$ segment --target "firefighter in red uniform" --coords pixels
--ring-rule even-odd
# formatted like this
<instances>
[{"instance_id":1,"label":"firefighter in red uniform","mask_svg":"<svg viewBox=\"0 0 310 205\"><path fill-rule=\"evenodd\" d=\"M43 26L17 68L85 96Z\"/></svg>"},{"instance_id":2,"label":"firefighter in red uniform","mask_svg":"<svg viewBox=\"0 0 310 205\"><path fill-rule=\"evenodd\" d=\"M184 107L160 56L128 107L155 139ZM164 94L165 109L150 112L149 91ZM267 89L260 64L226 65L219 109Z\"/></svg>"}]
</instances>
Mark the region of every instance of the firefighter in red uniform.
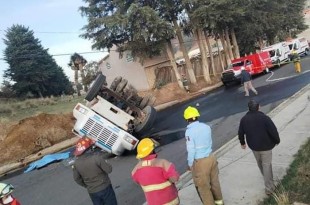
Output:
<instances>
[{"instance_id":1,"label":"firefighter in red uniform","mask_svg":"<svg viewBox=\"0 0 310 205\"><path fill-rule=\"evenodd\" d=\"M0 183L0 205L20 205L20 204L17 199L14 198L11 193L13 192L14 188L11 184Z\"/></svg>"},{"instance_id":2,"label":"firefighter in red uniform","mask_svg":"<svg viewBox=\"0 0 310 205\"><path fill-rule=\"evenodd\" d=\"M132 176L133 180L141 186L145 194L146 200L148 205L179 205L178 191L175 185L179 178L179 175L175 168L174 164L164 159L158 159L156 154L154 150L156 145L156 142L149 138L145 138L138 143L137 152L137 158L141 159L135 167L132 172Z\"/></svg>"}]
</instances>

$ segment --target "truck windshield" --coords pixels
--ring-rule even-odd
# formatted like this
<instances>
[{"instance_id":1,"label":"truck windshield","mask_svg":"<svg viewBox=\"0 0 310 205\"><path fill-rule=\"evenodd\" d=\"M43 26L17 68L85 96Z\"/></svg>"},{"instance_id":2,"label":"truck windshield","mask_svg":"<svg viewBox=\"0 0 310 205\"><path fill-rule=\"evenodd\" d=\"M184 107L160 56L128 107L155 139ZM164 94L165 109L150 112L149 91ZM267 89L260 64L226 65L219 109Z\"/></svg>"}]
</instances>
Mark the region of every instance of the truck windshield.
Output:
<instances>
[{"instance_id":1,"label":"truck windshield","mask_svg":"<svg viewBox=\"0 0 310 205\"><path fill-rule=\"evenodd\" d=\"M244 61L240 61L242 62L236 62L232 64L233 67L237 67L244 66Z\"/></svg>"},{"instance_id":2,"label":"truck windshield","mask_svg":"<svg viewBox=\"0 0 310 205\"><path fill-rule=\"evenodd\" d=\"M290 44L289 47L290 50L292 50L293 46L293 44Z\"/></svg>"}]
</instances>

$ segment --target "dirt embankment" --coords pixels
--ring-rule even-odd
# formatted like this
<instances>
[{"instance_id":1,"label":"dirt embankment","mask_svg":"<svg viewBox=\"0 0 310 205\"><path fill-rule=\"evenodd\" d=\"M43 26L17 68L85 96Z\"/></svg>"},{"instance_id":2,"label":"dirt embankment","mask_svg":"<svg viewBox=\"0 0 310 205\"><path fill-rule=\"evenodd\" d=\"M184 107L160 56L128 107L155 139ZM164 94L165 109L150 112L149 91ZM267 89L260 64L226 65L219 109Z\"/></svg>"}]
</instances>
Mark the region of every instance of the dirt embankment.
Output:
<instances>
[{"instance_id":1,"label":"dirt embankment","mask_svg":"<svg viewBox=\"0 0 310 205\"><path fill-rule=\"evenodd\" d=\"M74 136L71 131L73 126L74 119L71 113L69 114L42 114L21 120L18 124L13 125L9 130L5 138L1 141L0 145L0 149L2 152L0 156L0 164L3 165L12 162L22 161L26 157L39 151L45 148L60 142L66 139L72 138Z\"/></svg>"}]
</instances>

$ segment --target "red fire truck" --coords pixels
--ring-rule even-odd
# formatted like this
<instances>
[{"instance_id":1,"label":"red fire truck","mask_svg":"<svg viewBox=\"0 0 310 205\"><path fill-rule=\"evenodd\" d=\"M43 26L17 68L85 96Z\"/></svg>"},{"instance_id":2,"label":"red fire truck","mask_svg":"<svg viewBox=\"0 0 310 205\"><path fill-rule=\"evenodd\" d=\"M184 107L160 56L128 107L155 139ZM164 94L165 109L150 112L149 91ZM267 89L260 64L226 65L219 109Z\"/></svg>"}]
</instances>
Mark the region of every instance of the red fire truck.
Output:
<instances>
[{"instance_id":1,"label":"red fire truck","mask_svg":"<svg viewBox=\"0 0 310 205\"><path fill-rule=\"evenodd\" d=\"M269 72L269 68L273 67L269 52L268 51L264 51L236 59L232 60L232 63L227 70L225 70L222 74L221 80L225 86L229 83L235 81L240 81L241 75L241 68L243 65L248 72L252 75L255 75L263 72L267 73Z\"/></svg>"}]
</instances>

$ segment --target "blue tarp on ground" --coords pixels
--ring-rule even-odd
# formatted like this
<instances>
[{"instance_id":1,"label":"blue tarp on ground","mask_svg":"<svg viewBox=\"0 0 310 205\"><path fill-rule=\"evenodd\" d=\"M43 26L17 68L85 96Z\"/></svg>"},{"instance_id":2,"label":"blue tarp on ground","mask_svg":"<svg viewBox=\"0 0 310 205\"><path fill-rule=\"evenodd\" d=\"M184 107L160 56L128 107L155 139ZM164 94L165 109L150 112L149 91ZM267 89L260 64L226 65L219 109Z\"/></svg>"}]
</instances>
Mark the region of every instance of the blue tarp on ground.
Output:
<instances>
[{"instance_id":1,"label":"blue tarp on ground","mask_svg":"<svg viewBox=\"0 0 310 205\"><path fill-rule=\"evenodd\" d=\"M50 154L45 156L41 159L30 164L29 167L23 172L25 173L29 172L35 169L43 167L55 161L63 160L69 158L70 152L64 152L66 153L62 153Z\"/></svg>"}]
</instances>

